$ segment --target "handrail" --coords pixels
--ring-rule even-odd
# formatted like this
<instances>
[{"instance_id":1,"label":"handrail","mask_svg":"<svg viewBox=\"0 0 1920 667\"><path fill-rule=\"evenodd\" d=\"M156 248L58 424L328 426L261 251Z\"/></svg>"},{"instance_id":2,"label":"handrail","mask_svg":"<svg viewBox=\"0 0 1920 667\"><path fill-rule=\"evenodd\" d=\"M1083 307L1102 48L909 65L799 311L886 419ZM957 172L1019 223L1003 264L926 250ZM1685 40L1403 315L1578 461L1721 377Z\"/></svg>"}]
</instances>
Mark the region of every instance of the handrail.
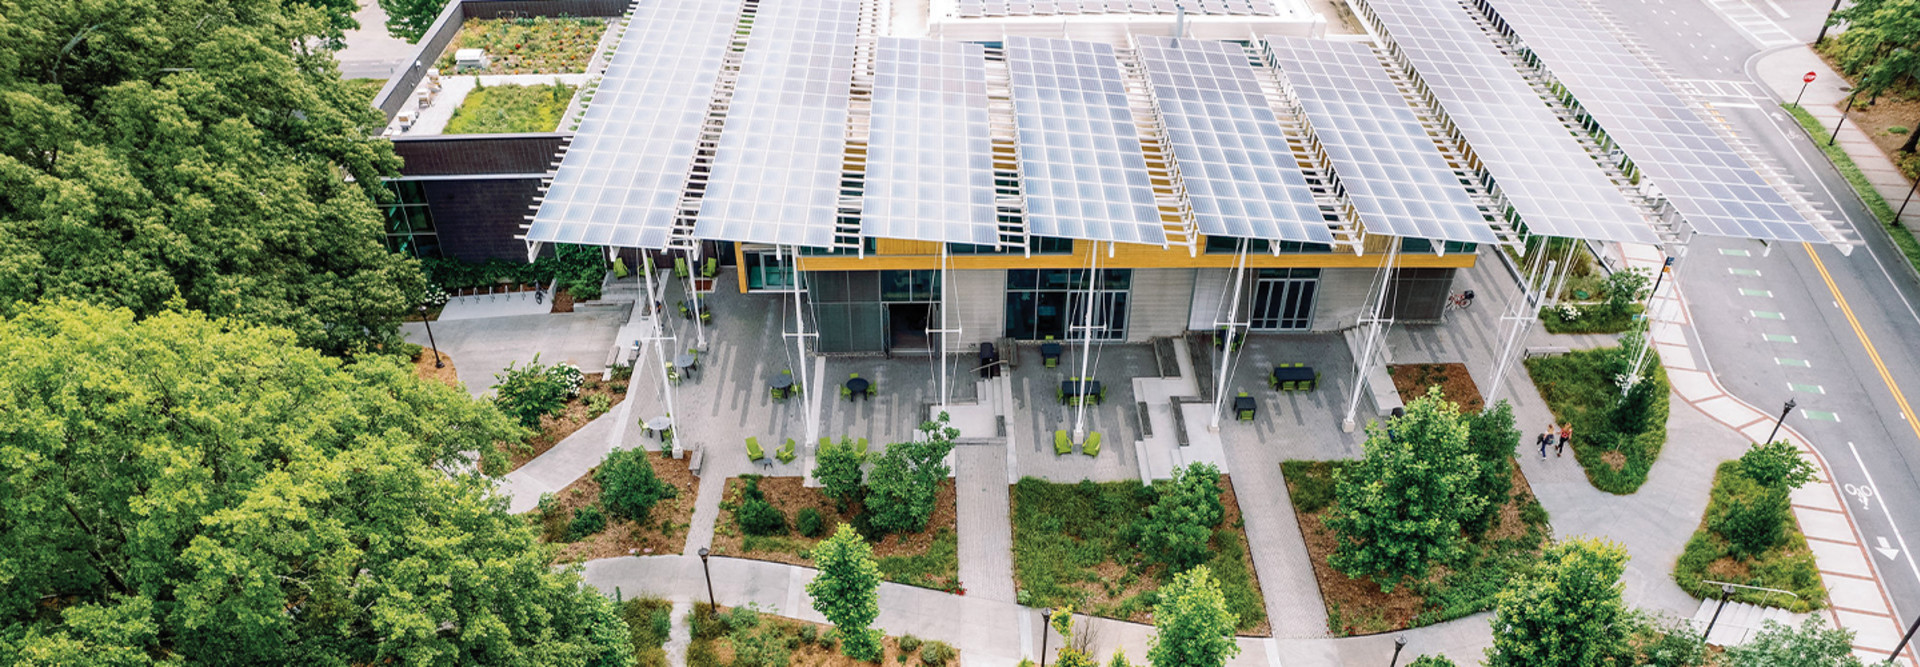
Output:
<instances>
[{"instance_id":1,"label":"handrail","mask_svg":"<svg viewBox=\"0 0 1920 667\"><path fill-rule=\"evenodd\" d=\"M1771 593L1783 593L1793 597L1799 600L1799 596L1791 591L1726 582L1707 580L1702 579L1702 583L1764 591Z\"/></svg>"}]
</instances>

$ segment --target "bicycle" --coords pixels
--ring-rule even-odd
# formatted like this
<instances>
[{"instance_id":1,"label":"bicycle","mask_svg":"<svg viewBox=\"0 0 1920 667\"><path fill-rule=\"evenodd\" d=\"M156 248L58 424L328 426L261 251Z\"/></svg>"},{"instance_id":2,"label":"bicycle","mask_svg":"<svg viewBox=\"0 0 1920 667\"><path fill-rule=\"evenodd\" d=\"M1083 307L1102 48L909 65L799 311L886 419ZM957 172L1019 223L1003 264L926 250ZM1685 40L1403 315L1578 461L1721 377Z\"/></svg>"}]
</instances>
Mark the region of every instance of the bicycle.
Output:
<instances>
[{"instance_id":1,"label":"bicycle","mask_svg":"<svg viewBox=\"0 0 1920 667\"><path fill-rule=\"evenodd\" d=\"M1465 290L1463 292L1451 295L1447 299L1447 310L1467 310L1472 304L1476 294L1471 290Z\"/></svg>"}]
</instances>

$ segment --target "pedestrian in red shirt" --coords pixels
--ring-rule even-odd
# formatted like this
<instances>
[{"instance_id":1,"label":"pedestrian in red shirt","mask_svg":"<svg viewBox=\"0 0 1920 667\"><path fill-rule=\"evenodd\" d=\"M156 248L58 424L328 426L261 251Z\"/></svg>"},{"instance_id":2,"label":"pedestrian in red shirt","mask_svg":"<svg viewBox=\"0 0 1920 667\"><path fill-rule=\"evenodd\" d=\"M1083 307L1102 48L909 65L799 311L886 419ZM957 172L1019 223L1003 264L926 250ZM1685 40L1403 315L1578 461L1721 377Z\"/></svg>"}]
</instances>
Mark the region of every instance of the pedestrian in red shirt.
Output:
<instances>
[{"instance_id":1,"label":"pedestrian in red shirt","mask_svg":"<svg viewBox=\"0 0 1920 667\"><path fill-rule=\"evenodd\" d=\"M1555 453L1556 457L1560 456L1565 448L1571 440L1572 429L1570 423L1563 423L1560 427L1558 435L1558 440L1555 449Z\"/></svg>"}]
</instances>

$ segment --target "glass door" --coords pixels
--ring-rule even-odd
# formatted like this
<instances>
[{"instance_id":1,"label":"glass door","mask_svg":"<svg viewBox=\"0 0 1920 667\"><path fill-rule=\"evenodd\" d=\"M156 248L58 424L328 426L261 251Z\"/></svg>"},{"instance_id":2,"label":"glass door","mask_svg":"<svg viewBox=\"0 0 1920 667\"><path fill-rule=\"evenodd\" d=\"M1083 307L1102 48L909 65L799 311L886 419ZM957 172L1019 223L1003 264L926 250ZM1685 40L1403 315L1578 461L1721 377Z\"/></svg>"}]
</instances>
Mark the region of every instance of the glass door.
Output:
<instances>
[{"instance_id":1,"label":"glass door","mask_svg":"<svg viewBox=\"0 0 1920 667\"><path fill-rule=\"evenodd\" d=\"M1261 331L1303 331L1311 328L1318 283L1318 269L1262 269L1256 284L1251 305L1250 328Z\"/></svg>"}]
</instances>

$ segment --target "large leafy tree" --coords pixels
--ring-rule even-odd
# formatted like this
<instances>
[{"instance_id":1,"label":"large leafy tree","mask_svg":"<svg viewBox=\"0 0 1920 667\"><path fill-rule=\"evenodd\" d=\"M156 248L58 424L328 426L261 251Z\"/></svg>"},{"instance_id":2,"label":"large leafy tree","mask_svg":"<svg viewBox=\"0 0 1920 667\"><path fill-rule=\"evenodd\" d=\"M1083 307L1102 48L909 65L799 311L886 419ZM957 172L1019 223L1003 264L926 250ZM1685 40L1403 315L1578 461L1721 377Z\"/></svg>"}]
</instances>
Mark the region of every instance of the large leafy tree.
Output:
<instances>
[{"instance_id":1,"label":"large leafy tree","mask_svg":"<svg viewBox=\"0 0 1920 667\"><path fill-rule=\"evenodd\" d=\"M505 513L488 480L471 472L464 454L519 435L517 427L493 408L450 387L421 380L396 361L379 356L348 364L296 346L289 332L166 310L138 321L130 311L64 302L32 307L0 323L0 550L0 664L413 665L498 664L616 665L630 660L625 628L608 601L581 585L577 574L553 569L526 520Z\"/></svg>"},{"instance_id":2,"label":"large leafy tree","mask_svg":"<svg viewBox=\"0 0 1920 667\"><path fill-rule=\"evenodd\" d=\"M1470 492L1484 501L1477 513L1467 515L1462 519L1470 533L1479 534L1490 528L1498 517L1500 509L1511 499L1513 455L1522 435L1516 427L1511 405L1503 399L1477 413L1465 417L1469 427L1468 449L1478 461Z\"/></svg>"},{"instance_id":3,"label":"large leafy tree","mask_svg":"<svg viewBox=\"0 0 1920 667\"><path fill-rule=\"evenodd\" d=\"M1159 590L1153 616L1157 632L1151 642L1148 658L1153 665L1178 665L1182 667L1217 667L1238 654L1240 650L1233 637L1239 618L1227 608L1223 593L1206 566L1198 566L1174 576L1171 582Z\"/></svg>"},{"instance_id":4,"label":"large leafy tree","mask_svg":"<svg viewBox=\"0 0 1920 667\"><path fill-rule=\"evenodd\" d=\"M418 42L430 27L449 0L378 0L380 5L387 15L386 26L390 35L414 43Z\"/></svg>"},{"instance_id":5,"label":"large leafy tree","mask_svg":"<svg viewBox=\"0 0 1920 667\"><path fill-rule=\"evenodd\" d=\"M814 608L835 625L842 639L842 651L846 656L863 661L879 661L883 649L880 632L870 627L878 615L878 593L880 574L871 547L850 525L842 523L832 537L819 543L810 553L819 573L805 586Z\"/></svg>"},{"instance_id":6,"label":"large leafy tree","mask_svg":"<svg viewBox=\"0 0 1920 667\"><path fill-rule=\"evenodd\" d=\"M1624 604L1620 579L1628 555L1620 545L1598 540L1575 539L1548 548L1534 572L1510 582L1496 596L1492 647L1487 650L1489 667L1584 667L1631 664L1632 651L1627 640L1641 625Z\"/></svg>"},{"instance_id":7,"label":"large leafy tree","mask_svg":"<svg viewBox=\"0 0 1920 667\"><path fill-rule=\"evenodd\" d=\"M1920 85L1920 0L1857 0L1833 13L1832 20L1848 26L1834 38L1829 49L1846 73L1855 78L1856 90L1872 99L1886 92ZM1912 154L1920 144L1920 128L1910 132L1900 151Z\"/></svg>"},{"instance_id":8,"label":"large leafy tree","mask_svg":"<svg viewBox=\"0 0 1920 667\"><path fill-rule=\"evenodd\" d=\"M1468 450L1469 428L1454 406L1435 388L1406 406L1405 416L1391 419L1386 426L1368 424L1363 459L1337 472L1335 486L1338 510L1324 520L1340 541L1329 563L1351 577L1369 576L1389 592L1406 577L1422 578L1434 562L1449 562L1463 553L1463 523L1479 515L1487 500L1473 492L1480 461Z\"/></svg>"},{"instance_id":9,"label":"large leafy tree","mask_svg":"<svg viewBox=\"0 0 1920 667\"><path fill-rule=\"evenodd\" d=\"M292 330L299 343L339 354L397 341L398 321L425 285L416 263L385 251L383 220L373 201L399 164L388 142L374 136L383 119L343 86L326 43L338 30L330 14L296 0L0 0L0 317L41 299L73 298L129 308L141 316L157 313L177 294L191 308Z\"/></svg>"},{"instance_id":10,"label":"large leafy tree","mask_svg":"<svg viewBox=\"0 0 1920 667\"><path fill-rule=\"evenodd\" d=\"M935 421L923 422L919 429L921 436L917 441L891 444L879 458L867 478L868 490L867 502L871 517L871 526L882 531L907 533L924 531L935 509L939 484L945 480L951 471L945 461L959 432L948 425L949 417L944 411Z\"/></svg>"},{"instance_id":11,"label":"large leafy tree","mask_svg":"<svg viewBox=\"0 0 1920 667\"><path fill-rule=\"evenodd\" d=\"M1211 556L1210 543L1214 530L1225 515L1219 486L1220 474L1213 464L1196 462L1174 470L1171 480L1157 485L1158 497L1145 516L1137 522L1140 548L1153 558L1179 571L1206 561Z\"/></svg>"}]
</instances>

